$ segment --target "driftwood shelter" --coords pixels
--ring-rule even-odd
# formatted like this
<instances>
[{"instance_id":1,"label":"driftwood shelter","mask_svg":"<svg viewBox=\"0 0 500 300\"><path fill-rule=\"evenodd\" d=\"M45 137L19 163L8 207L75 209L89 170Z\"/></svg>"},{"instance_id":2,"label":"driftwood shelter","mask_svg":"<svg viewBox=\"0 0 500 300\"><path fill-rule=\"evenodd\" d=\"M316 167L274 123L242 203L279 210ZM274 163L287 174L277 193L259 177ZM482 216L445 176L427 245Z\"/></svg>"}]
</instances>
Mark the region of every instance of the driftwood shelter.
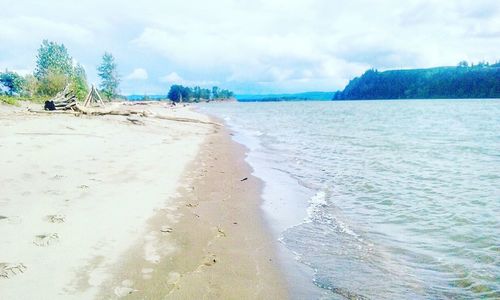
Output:
<instances>
[{"instance_id":1,"label":"driftwood shelter","mask_svg":"<svg viewBox=\"0 0 500 300\"><path fill-rule=\"evenodd\" d=\"M84 103L84 107L93 106L100 106L104 107L105 106L103 101L98 91L95 87L96 86L92 85L91 89L85 99Z\"/></svg>"},{"instance_id":2,"label":"driftwood shelter","mask_svg":"<svg viewBox=\"0 0 500 300\"><path fill-rule=\"evenodd\" d=\"M46 101L45 104L44 109L49 111L60 110L70 110L72 111L79 110L77 103L77 98L74 91L70 90L68 84L64 90L60 92L52 99L50 101ZM90 90L85 99L83 106L86 107L92 106L93 107L106 107L97 89L92 85Z\"/></svg>"}]
</instances>

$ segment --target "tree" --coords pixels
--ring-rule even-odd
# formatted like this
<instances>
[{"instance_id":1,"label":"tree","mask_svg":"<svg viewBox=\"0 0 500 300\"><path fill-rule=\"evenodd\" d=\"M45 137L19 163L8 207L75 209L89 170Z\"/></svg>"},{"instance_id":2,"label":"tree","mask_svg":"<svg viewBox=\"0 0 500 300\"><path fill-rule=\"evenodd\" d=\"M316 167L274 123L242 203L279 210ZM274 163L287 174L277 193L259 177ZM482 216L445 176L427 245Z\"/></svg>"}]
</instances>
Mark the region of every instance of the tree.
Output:
<instances>
[{"instance_id":1,"label":"tree","mask_svg":"<svg viewBox=\"0 0 500 300\"><path fill-rule=\"evenodd\" d=\"M5 72L1 73L0 74L0 85L2 85L6 88L6 92L8 95L19 94L21 93L24 83L24 78L18 74L17 73L6 70Z\"/></svg>"},{"instance_id":2,"label":"tree","mask_svg":"<svg viewBox=\"0 0 500 300\"><path fill-rule=\"evenodd\" d=\"M62 44L58 44L54 42L49 42L48 40L44 40L41 45L38 51L35 70L33 75L39 80L40 80L47 76L50 71L53 73L59 73L69 78L73 72L72 59L69 54L66 47Z\"/></svg>"},{"instance_id":3,"label":"tree","mask_svg":"<svg viewBox=\"0 0 500 300\"><path fill-rule=\"evenodd\" d=\"M217 86L213 86L215 87L212 87L212 98L214 99L218 99L219 97L219 88Z\"/></svg>"},{"instance_id":4,"label":"tree","mask_svg":"<svg viewBox=\"0 0 500 300\"><path fill-rule=\"evenodd\" d=\"M107 99L109 100L112 98L117 96L117 92L120 81L119 76L117 70L117 65L113 56L111 53L106 52L103 56L101 65L97 68L98 74L101 78L101 82L99 86Z\"/></svg>"},{"instance_id":5,"label":"tree","mask_svg":"<svg viewBox=\"0 0 500 300\"><path fill-rule=\"evenodd\" d=\"M88 86L86 74L85 70L82 65L81 66L78 62L76 66L75 66L72 78L71 87L78 99L83 100L86 95L87 95L88 91Z\"/></svg>"},{"instance_id":6,"label":"tree","mask_svg":"<svg viewBox=\"0 0 500 300\"><path fill-rule=\"evenodd\" d=\"M226 89L221 89L218 94L219 97L218 98L223 100L232 98L234 95L235 94L231 91Z\"/></svg>"},{"instance_id":7,"label":"tree","mask_svg":"<svg viewBox=\"0 0 500 300\"><path fill-rule=\"evenodd\" d=\"M50 69L47 74L44 75L38 82L37 94L45 96L52 96L63 90L68 84L70 79L64 74L59 71Z\"/></svg>"},{"instance_id":8,"label":"tree","mask_svg":"<svg viewBox=\"0 0 500 300\"><path fill-rule=\"evenodd\" d=\"M172 85L170 88L168 95L169 99L175 102L189 102L191 99L192 94L192 90L190 88L182 86L183 85Z\"/></svg>"},{"instance_id":9,"label":"tree","mask_svg":"<svg viewBox=\"0 0 500 300\"><path fill-rule=\"evenodd\" d=\"M25 76L23 83L22 94L29 97L33 97L38 91L39 87L39 83L35 76L31 74L29 74Z\"/></svg>"},{"instance_id":10,"label":"tree","mask_svg":"<svg viewBox=\"0 0 500 300\"><path fill-rule=\"evenodd\" d=\"M201 98L201 88L199 86L195 86L193 89L193 96L196 102L199 102Z\"/></svg>"}]
</instances>

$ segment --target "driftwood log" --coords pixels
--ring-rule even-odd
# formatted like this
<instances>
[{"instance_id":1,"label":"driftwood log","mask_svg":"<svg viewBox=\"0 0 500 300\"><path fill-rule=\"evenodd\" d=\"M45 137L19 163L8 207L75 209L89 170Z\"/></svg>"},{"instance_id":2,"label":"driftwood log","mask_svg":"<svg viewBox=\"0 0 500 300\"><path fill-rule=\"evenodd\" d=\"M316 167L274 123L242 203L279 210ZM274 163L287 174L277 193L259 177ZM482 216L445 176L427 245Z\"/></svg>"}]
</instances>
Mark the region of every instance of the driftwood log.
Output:
<instances>
[{"instance_id":1,"label":"driftwood log","mask_svg":"<svg viewBox=\"0 0 500 300\"><path fill-rule=\"evenodd\" d=\"M45 104L44 109L47 110L51 111L56 110L69 110L76 106L77 104L77 98L75 94L72 90L69 89L69 86L66 86L64 90L56 94L56 96L50 100L45 102Z\"/></svg>"},{"instance_id":2,"label":"driftwood log","mask_svg":"<svg viewBox=\"0 0 500 300\"><path fill-rule=\"evenodd\" d=\"M181 117L175 117L152 113L147 111L125 110L119 110L97 109L90 108L84 107L76 103L75 105L72 105L70 110L50 111L28 109L29 112L36 113L40 113L55 114L53 113L63 114L84 115L95 116L114 115L130 117L130 116L139 117L149 118L153 118L177 122L193 123L219 126L223 126L218 123L189 118ZM140 123L138 122L134 122L130 120L133 123Z\"/></svg>"}]
</instances>

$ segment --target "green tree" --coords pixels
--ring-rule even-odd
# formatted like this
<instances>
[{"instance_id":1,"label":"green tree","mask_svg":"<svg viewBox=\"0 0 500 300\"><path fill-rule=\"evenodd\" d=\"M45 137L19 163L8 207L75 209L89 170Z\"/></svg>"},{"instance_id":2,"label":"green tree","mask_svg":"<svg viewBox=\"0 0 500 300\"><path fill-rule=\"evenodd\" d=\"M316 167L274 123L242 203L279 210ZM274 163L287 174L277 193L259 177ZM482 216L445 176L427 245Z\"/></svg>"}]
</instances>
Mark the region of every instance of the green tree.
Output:
<instances>
[{"instance_id":1,"label":"green tree","mask_svg":"<svg viewBox=\"0 0 500 300\"><path fill-rule=\"evenodd\" d=\"M120 80L117 70L117 65L115 61L114 56L110 53L106 52L103 56L101 65L97 69L99 75L101 79L100 87L103 93L108 100L112 98L117 96L117 92Z\"/></svg>"},{"instance_id":2,"label":"green tree","mask_svg":"<svg viewBox=\"0 0 500 300\"><path fill-rule=\"evenodd\" d=\"M39 83L35 76L31 74L29 74L24 77L22 92L22 94L29 97L33 97L38 91L39 87Z\"/></svg>"},{"instance_id":3,"label":"green tree","mask_svg":"<svg viewBox=\"0 0 500 300\"><path fill-rule=\"evenodd\" d=\"M52 96L63 90L68 84L70 79L64 74L59 71L50 69L47 74L44 75L38 82L37 94L45 96Z\"/></svg>"},{"instance_id":4,"label":"green tree","mask_svg":"<svg viewBox=\"0 0 500 300\"><path fill-rule=\"evenodd\" d=\"M223 100L232 98L234 95L235 94L231 91L226 89L221 89L219 92L219 99L223 99Z\"/></svg>"},{"instance_id":5,"label":"green tree","mask_svg":"<svg viewBox=\"0 0 500 300\"><path fill-rule=\"evenodd\" d=\"M18 74L14 72L6 70L5 72L1 73L0 74L0 85L3 85L7 91L5 93L11 96L14 94L21 94L24 83L24 78Z\"/></svg>"},{"instance_id":6,"label":"green tree","mask_svg":"<svg viewBox=\"0 0 500 300\"><path fill-rule=\"evenodd\" d=\"M66 47L62 44L58 44L54 42L49 42L48 40L44 40L38 50L34 75L38 80L40 80L47 76L50 71L53 73L59 73L68 77L69 78L73 72L72 59L69 54Z\"/></svg>"},{"instance_id":7,"label":"green tree","mask_svg":"<svg viewBox=\"0 0 500 300\"><path fill-rule=\"evenodd\" d=\"M183 85L172 85L169 90L168 97L171 101L178 102L189 102L191 99L192 94L192 90L190 88L182 86Z\"/></svg>"},{"instance_id":8,"label":"green tree","mask_svg":"<svg viewBox=\"0 0 500 300\"><path fill-rule=\"evenodd\" d=\"M201 90L202 90L199 86L195 86L193 89L193 96L196 102L199 102L201 98L202 93Z\"/></svg>"},{"instance_id":9,"label":"green tree","mask_svg":"<svg viewBox=\"0 0 500 300\"><path fill-rule=\"evenodd\" d=\"M81 66L79 63L75 66L72 78L71 87L78 99L83 100L86 95L87 95L88 91L88 87L87 78L85 70L82 65Z\"/></svg>"},{"instance_id":10,"label":"green tree","mask_svg":"<svg viewBox=\"0 0 500 300\"><path fill-rule=\"evenodd\" d=\"M211 95L210 89L202 89L201 92L201 98L204 99L208 100L210 99L210 95Z\"/></svg>"},{"instance_id":11,"label":"green tree","mask_svg":"<svg viewBox=\"0 0 500 300\"><path fill-rule=\"evenodd\" d=\"M215 87L212 87L212 98L214 99L218 99L219 97L219 88L217 86L213 86Z\"/></svg>"}]
</instances>

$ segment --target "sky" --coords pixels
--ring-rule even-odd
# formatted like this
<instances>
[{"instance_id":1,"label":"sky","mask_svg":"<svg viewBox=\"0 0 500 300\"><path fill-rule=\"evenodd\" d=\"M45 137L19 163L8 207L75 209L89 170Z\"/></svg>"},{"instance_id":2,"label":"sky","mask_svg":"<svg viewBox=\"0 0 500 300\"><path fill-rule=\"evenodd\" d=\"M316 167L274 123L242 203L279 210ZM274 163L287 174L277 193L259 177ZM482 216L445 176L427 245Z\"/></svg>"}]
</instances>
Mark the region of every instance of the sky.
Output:
<instances>
[{"instance_id":1,"label":"sky","mask_svg":"<svg viewBox=\"0 0 500 300\"><path fill-rule=\"evenodd\" d=\"M106 50L115 56L121 78L120 92L124 94L166 94L171 84L208 87L215 85L233 90L238 94L290 93L308 91L335 91L341 89L354 77L373 67L380 70L454 65L463 60L475 62L500 60L500 0L230 0L165 0L117 1L95 0L64 1L59 0L0 0L0 69L14 70L22 74L31 73L35 66L36 52L44 38L66 45L73 59L85 67L90 83L99 83L96 69Z\"/></svg>"}]
</instances>

